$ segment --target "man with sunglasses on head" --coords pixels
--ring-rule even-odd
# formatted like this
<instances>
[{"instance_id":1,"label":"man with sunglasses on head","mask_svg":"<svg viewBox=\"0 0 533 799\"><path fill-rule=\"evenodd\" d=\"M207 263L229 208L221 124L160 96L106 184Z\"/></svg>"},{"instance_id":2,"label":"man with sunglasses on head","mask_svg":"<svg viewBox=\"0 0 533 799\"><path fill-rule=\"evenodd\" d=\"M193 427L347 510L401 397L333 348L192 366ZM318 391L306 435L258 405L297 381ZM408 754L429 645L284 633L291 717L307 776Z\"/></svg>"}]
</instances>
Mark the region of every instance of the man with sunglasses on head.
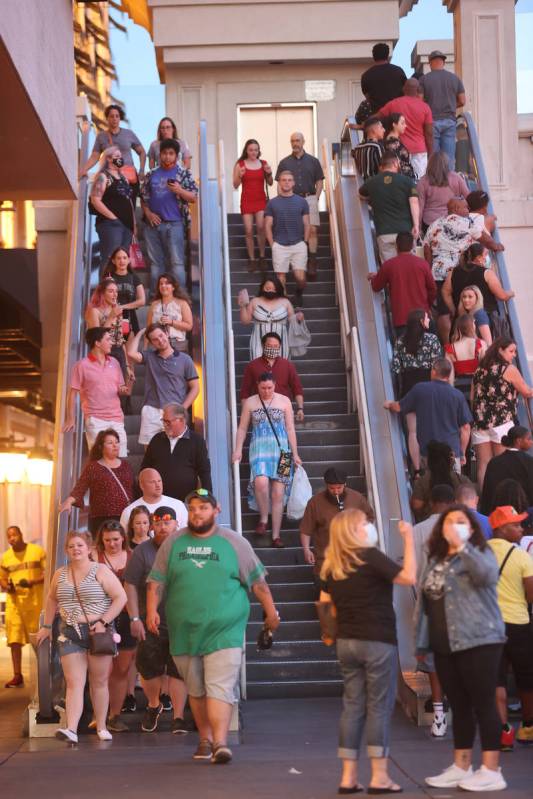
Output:
<instances>
[{"instance_id":1,"label":"man with sunglasses on head","mask_svg":"<svg viewBox=\"0 0 533 799\"><path fill-rule=\"evenodd\" d=\"M157 470L153 468L145 468L140 471L138 477L139 485L142 495L127 506L123 511L120 518L120 523L126 531L127 530L131 514L134 509L141 505L145 506L152 515L159 506L166 506L172 508L175 512L178 529L187 525L187 511L183 502L170 496L163 494L163 484L161 476Z\"/></svg>"},{"instance_id":2,"label":"man with sunglasses on head","mask_svg":"<svg viewBox=\"0 0 533 799\"><path fill-rule=\"evenodd\" d=\"M162 628L160 612L163 597L170 639L170 650L177 668L187 687L191 709L199 732L200 741L193 758L218 764L227 763L233 758L227 739L241 666L243 641L250 610L248 591L252 591L265 613L265 628L273 631L279 626L279 619L270 590L265 581L265 569L246 539L232 530L219 527L216 520L219 511L216 498L206 489L196 489L185 499L188 510L188 526L168 537L159 550L148 579L147 596L147 628L156 636Z\"/></svg>"},{"instance_id":3,"label":"man with sunglasses on head","mask_svg":"<svg viewBox=\"0 0 533 799\"><path fill-rule=\"evenodd\" d=\"M131 633L138 641L136 665L147 700L147 708L140 727L145 732L152 732L156 730L164 706L160 700L162 678L165 674L168 678L168 692L172 701L173 715L172 732L178 734L186 734L191 727L184 722L183 715L187 694L185 686L179 675L169 651L168 629L166 624L164 602L159 609L159 629L156 635L146 627L146 594L147 578L152 568L158 552L164 541L178 529L175 510L167 506L160 506L153 512L151 520L154 536L136 547L126 567L124 578Z\"/></svg>"},{"instance_id":4,"label":"man with sunglasses on head","mask_svg":"<svg viewBox=\"0 0 533 799\"><path fill-rule=\"evenodd\" d=\"M200 485L210 491L212 487L210 462L205 441L203 437L189 428L187 424L187 411L182 405L171 403L163 407L162 420L164 431L155 435L148 444L140 469L152 468L157 470L162 477L164 494L183 501L188 494Z\"/></svg>"}]
</instances>

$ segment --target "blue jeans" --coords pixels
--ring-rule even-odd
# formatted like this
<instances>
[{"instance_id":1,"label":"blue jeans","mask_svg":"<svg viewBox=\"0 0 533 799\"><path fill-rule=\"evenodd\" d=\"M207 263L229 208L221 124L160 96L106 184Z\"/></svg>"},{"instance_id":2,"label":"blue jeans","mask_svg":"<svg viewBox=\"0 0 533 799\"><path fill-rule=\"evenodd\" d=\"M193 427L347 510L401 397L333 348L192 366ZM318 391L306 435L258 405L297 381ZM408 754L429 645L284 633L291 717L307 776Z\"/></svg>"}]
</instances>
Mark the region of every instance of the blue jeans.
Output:
<instances>
[{"instance_id":1,"label":"blue jeans","mask_svg":"<svg viewBox=\"0 0 533 799\"><path fill-rule=\"evenodd\" d=\"M448 157L451 172L455 169L456 144L456 123L455 119L442 119L433 121L433 143L435 152L440 150L446 153Z\"/></svg>"},{"instance_id":2,"label":"blue jeans","mask_svg":"<svg viewBox=\"0 0 533 799\"><path fill-rule=\"evenodd\" d=\"M390 722L395 700L398 665L398 654L396 646L382 642L351 639L337 639L336 647L344 682L343 707L340 724L338 756L343 759L357 760L365 725L367 730L367 753L370 758L380 758L387 757L389 753L389 744Z\"/></svg>"},{"instance_id":3,"label":"blue jeans","mask_svg":"<svg viewBox=\"0 0 533 799\"><path fill-rule=\"evenodd\" d=\"M153 297L157 289L157 283L160 275L166 272L172 274L182 287L186 288L186 276L184 258L184 229L183 220L169 222L162 222L153 228L148 224L144 227L144 232L148 254L151 264L151 275L150 288Z\"/></svg>"},{"instance_id":4,"label":"blue jeans","mask_svg":"<svg viewBox=\"0 0 533 799\"><path fill-rule=\"evenodd\" d=\"M130 247L133 235L132 231L124 225L119 219L115 220L97 221L95 227L99 238L100 246L100 274L101 276L106 267L109 259L113 251L119 247L124 247L128 252Z\"/></svg>"}]
</instances>

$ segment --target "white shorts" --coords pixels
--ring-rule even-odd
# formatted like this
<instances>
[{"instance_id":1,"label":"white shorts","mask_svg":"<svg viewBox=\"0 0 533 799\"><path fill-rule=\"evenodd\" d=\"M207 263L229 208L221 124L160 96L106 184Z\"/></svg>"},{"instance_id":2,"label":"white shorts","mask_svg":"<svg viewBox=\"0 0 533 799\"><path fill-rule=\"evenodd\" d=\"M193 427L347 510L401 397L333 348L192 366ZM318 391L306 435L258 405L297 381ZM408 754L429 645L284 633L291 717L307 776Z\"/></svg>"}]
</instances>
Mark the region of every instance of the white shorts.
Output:
<instances>
[{"instance_id":1,"label":"white shorts","mask_svg":"<svg viewBox=\"0 0 533 799\"><path fill-rule=\"evenodd\" d=\"M291 266L294 271L306 271L308 254L306 243L303 241L293 245L282 245L276 242L273 243L272 254L273 269L275 273L288 273Z\"/></svg>"},{"instance_id":2,"label":"white shorts","mask_svg":"<svg viewBox=\"0 0 533 799\"><path fill-rule=\"evenodd\" d=\"M478 430L480 429L473 429L471 435L471 441L472 445L476 445L486 443L501 443L501 439L514 425L514 421L510 421L506 423L492 428Z\"/></svg>"},{"instance_id":3,"label":"white shorts","mask_svg":"<svg viewBox=\"0 0 533 799\"><path fill-rule=\"evenodd\" d=\"M426 174L427 168L428 157L427 152L420 152L422 153L411 154L410 157L412 166L416 176L416 179L419 180Z\"/></svg>"},{"instance_id":4,"label":"white shorts","mask_svg":"<svg viewBox=\"0 0 533 799\"><path fill-rule=\"evenodd\" d=\"M163 425L161 420L162 416L162 410L148 405L143 405L141 412L141 422L139 436L138 440L140 444L146 445L149 444L154 435L155 435L163 430Z\"/></svg>"},{"instance_id":5,"label":"white shorts","mask_svg":"<svg viewBox=\"0 0 533 799\"><path fill-rule=\"evenodd\" d=\"M89 450L91 449L99 432L108 429L112 429L116 431L119 437L120 450L119 457L127 457L128 453L127 444L127 438L123 422L104 420L94 417L87 417L85 420L85 427L87 443Z\"/></svg>"},{"instance_id":6,"label":"white shorts","mask_svg":"<svg viewBox=\"0 0 533 799\"><path fill-rule=\"evenodd\" d=\"M316 195L309 195L303 198L307 201L309 207L310 225L317 227L321 226L320 225L320 219L318 207L318 199Z\"/></svg>"}]
</instances>

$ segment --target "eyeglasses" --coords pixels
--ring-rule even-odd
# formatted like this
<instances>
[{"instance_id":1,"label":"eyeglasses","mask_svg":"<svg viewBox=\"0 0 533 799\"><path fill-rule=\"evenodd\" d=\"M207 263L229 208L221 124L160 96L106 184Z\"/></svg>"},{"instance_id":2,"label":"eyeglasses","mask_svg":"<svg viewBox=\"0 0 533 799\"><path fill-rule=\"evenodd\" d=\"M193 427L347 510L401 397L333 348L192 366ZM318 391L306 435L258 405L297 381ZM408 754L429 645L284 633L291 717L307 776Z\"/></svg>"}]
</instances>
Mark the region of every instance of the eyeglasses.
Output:
<instances>
[{"instance_id":1,"label":"eyeglasses","mask_svg":"<svg viewBox=\"0 0 533 799\"><path fill-rule=\"evenodd\" d=\"M182 417L173 417L172 419L168 419L162 418L162 422L164 426L168 426L174 423L172 422Z\"/></svg>"},{"instance_id":2,"label":"eyeglasses","mask_svg":"<svg viewBox=\"0 0 533 799\"><path fill-rule=\"evenodd\" d=\"M154 522L163 521L175 520L175 519L172 515L167 513L168 514L163 514L162 516L156 515L154 514L152 518Z\"/></svg>"}]
</instances>

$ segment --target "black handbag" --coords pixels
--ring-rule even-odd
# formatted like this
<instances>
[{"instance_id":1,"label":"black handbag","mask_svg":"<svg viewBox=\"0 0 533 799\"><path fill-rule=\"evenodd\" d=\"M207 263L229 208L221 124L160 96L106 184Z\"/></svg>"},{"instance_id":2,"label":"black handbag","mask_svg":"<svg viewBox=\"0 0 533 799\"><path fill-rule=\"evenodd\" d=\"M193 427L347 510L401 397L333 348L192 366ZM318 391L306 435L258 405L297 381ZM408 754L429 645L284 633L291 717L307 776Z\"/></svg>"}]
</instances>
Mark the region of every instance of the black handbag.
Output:
<instances>
[{"instance_id":1,"label":"black handbag","mask_svg":"<svg viewBox=\"0 0 533 799\"><path fill-rule=\"evenodd\" d=\"M277 466L277 476L281 479L286 479L290 478L293 459L291 451L282 449L280 442L265 404L259 394L259 398L269 422L277 443L280 450L280 454Z\"/></svg>"},{"instance_id":2,"label":"black handbag","mask_svg":"<svg viewBox=\"0 0 533 799\"><path fill-rule=\"evenodd\" d=\"M93 632L81 598L78 589L73 570L72 577L77 598L86 620L89 630L89 654L94 655L106 655L117 656L117 645L114 636L114 627L110 625L106 627L105 631L101 633Z\"/></svg>"},{"instance_id":3,"label":"black handbag","mask_svg":"<svg viewBox=\"0 0 533 799\"><path fill-rule=\"evenodd\" d=\"M321 639L327 646L331 646L336 641L338 629L335 605L332 602L316 601L315 604L320 625L321 633Z\"/></svg>"}]
</instances>

